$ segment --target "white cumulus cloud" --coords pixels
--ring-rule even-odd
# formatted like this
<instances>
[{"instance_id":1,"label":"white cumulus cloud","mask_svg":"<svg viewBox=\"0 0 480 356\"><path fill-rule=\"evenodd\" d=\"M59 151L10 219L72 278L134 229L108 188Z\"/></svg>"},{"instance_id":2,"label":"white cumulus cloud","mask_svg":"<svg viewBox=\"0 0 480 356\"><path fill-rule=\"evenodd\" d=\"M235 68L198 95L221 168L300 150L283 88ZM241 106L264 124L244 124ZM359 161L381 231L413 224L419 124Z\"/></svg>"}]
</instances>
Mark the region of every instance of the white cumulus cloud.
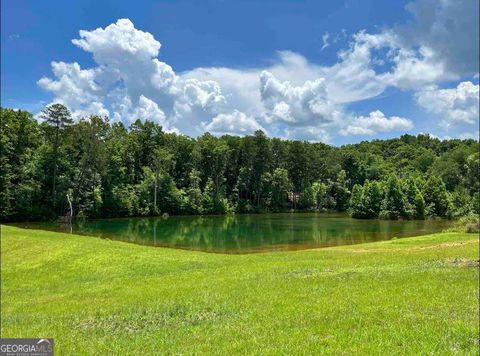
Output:
<instances>
[{"instance_id":1,"label":"white cumulus cloud","mask_svg":"<svg viewBox=\"0 0 480 356\"><path fill-rule=\"evenodd\" d=\"M325 129L320 127L312 126L306 126L302 127L290 127L285 130L285 138L290 139L300 140L304 140L312 142L321 142L326 143L330 142L331 138L330 133Z\"/></svg>"},{"instance_id":2,"label":"white cumulus cloud","mask_svg":"<svg viewBox=\"0 0 480 356\"><path fill-rule=\"evenodd\" d=\"M416 93L416 99L419 105L428 112L438 114L442 119L441 125L447 128L454 124L466 123L467 124L478 124L479 116L479 85L475 85L469 81L459 83L456 88L444 89L440 89L436 86L429 86Z\"/></svg>"},{"instance_id":3,"label":"white cumulus cloud","mask_svg":"<svg viewBox=\"0 0 480 356\"><path fill-rule=\"evenodd\" d=\"M307 81L300 86L294 86L288 81L283 82L279 80L271 73L267 71L263 71L260 76L260 91L262 100L267 110L265 114L265 118L267 122L282 122L299 126L312 124L321 125L326 125L331 124L340 118L341 114L339 107L332 101L328 97L324 78L320 78L312 81Z\"/></svg>"},{"instance_id":4,"label":"white cumulus cloud","mask_svg":"<svg viewBox=\"0 0 480 356\"><path fill-rule=\"evenodd\" d=\"M60 98L65 105L79 107L99 99L102 92L101 88L95 81L98 71L94 69L81 70L79 63L51 62L52 70L57 80L53 80L46 77L41 78L38 82L39 86L44 89L50 91L56 96Z\"/></svg>"},{"instance_id":5,"label":"white cumulus cloud","mask_svg":"<svg viewBox=\"0 0 480 356\"><path fill-rule=\"evenodd\" d=\"M261 130L267 132L254 118L236 110L230 113L220 114L213 118L211 122L207 124L204 124L205 131L217 134L243 135L252 134L257 130Z\"/></svg>"},{"instance_id":6,"label":"white cumulus cloud","mask_svg":"<svg viewBox=\"0 0 480 356\"><path fill-rule=\"evenodd\" d=\"M411 130L414 126L411 120L405 118L394 116L390 117L386 117L383 112L377 110L372 112L367 116L362 116L356 117L346 126L340 130L340 134L344 136L355 135L373 135L381 132L404 131Z\"/></svg>"},{"instance_id":7,"label":"white cumulus cloud","mask_svg":"<svg viewBox=\"0 0 480 356\"><path fill-rule=\"evenodd\" d=\"M76 118L93 114L108 115L127 124L138 118L153 120L163 125L166 130L177 130L185 134L195 136L207 130L216 133L245 133L260 128L283 137L326 141L334 128L340 127L343 135L371 135L378 132L411 129L411 120L394 116L386 117L378 110L365 117L357 117L348 111L351 103L377 97L392 87L414 92L416 102L427 111L440 115L443 128L459 121L468 124L478 121L478 86L466 81L451 89L439 89L439 84L468 76L478 76L478 0L415 0L405 7L413 16L408 22L373 33L360 31L353 35L349 47L339 52L337 63L327 66L312 62L300 54L282 50L269 65L249 68L210 67L196 68L177 74L172 66L161 60L161 43L150 33L137 29L129 19L121 19L105 27L91 30L80 30L79 38L71 40L73 44L92 55L95 65L90 68L82 68L78 63L52 62L52 76L40 78L37 85L51 93L55 102L61 102L69 107ZM324 48L337 40L325 32L322 38Z\"/></svg>"},{"instance_id":8,"label":"white cumulus cloud","mask_svg":"<svg viewBox=\"0 0 480 356\"><path fill-rule=\"evenodd\" d=\"M76 117L92 114L95 108L99 108L103 114L109 114L116 120L122 120L127 124L138 118L153 120L163 125L167 131L179 128L184 132L190 134L197 134L201 132L201 122L218 114L226 101L217 82L185 78L175 73L171 66L157 59L162 44L149 33L136 29L130 19L119 19L116 23L90 31L81 30L79 39L72 40L73 44L86 51L91 53L97 66L83 70L78 63L52 62L53 78L42 77L37 84L54 95L54 101L67 105Z\"/></svg>"}]
</instances>

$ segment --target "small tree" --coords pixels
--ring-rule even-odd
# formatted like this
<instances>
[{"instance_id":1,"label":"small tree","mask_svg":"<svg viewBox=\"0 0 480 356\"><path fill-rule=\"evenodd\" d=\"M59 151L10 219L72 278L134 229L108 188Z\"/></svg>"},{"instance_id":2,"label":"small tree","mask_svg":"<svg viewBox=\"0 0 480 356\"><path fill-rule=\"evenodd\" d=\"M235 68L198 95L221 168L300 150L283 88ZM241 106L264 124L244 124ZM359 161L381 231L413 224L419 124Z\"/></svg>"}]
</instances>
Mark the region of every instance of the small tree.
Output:
<instances>
[{"instance_id":1,"label":"small tree","mask_svg":"<svg viewBox=\"0 0 480 356\"><path fill-rule=\"evenodd\" d=\"M173 154L161 147L154 150L154 156L155 175L154 184L154 213L157 214L159 212L157 204L158 199L157 198L159 182L159 174L167 175L171 168L174 163L173 160Z\"/></svg>"},{"instance_id":2,"label":"small tree","mask_svg":"<svg viewBox=\"0 0 480 356\"><path fill-rule=\"evenodd\" d=\"M272 193L272 205L276 207L281 208L285 207L286 203L287 194L292 188L292 184L289 178L287 169L278 168L273 171L271 183Z\"/></svg>"},{"instance_id":3,"label":"small tree","mask_svg":"<svg viewBox=\"0 0 480 356\"><path fill-rule=\"evenodd\" d=\"M420 219L424 219L425 217L425 202L423 196L420 191L417 191L415 195L414 201L416 216L415 214L415 218Z\"/></svg>"},{"instance_id":4,"label":"small tree","mask_svg":"<svg viewBox=\"0 0 480 356\"><path fill-rule=\"evenodd\" d=\"M349 210L352 216L356 218L371 218L378 217L380 212L382 200L382 191L378 182L371 182L367 179L363 187L357 184L354 185L350 201L350 206Z\"/></svg>"},{"instance_id":5,"label":"small tree","mask_svg":"<svg viewBox=\"0 0 480 356\"><path fill-rule=\"evenodd\" d=\"M363 188L360 184L355 184L352 189L352 192L349 205L349 210L352 217L357 218L365 218L365 208L363 204Z\"/></svg>"},{"instance_id":6,"label":"small tree","mask_svg":"<svg viewBox=\"0 0 480 356\"><path fill-rule=\"evenodd\" d=\"M346 177L346 173L343 169L338 173L336 181L331 183L329 190L330 195L334 198L335 202L335 208L340 211L344 211L347 209L350 195L350 192L348 188Z\"/></svg>"},{"instance_id":7,"label":"small tree","mask_svg":"<svg viewBox=\"0 0 480 356\"><path fill-rule=\"evenodd\" d=\"M246 213L250 211L252 207L250 203L250 198L251 196L249 191L251 176L252 173L250 168L242 167L239 171L235 188L237 193L237 211L242 212L246 211Z\"/></svg>"},{"instance_id":8,"label":"small tree","mask_svg":"<svg viewBox=\"0 0 480 356\"><path fill-rule=\"evenodd\" d=\"M316 207L316 199L315 192L312 186L307 186L300 195L299 200L299 207L302 209L311 209Z\"/></svg>"},{"instance_id":9,"label":"small tree","mask_svg":"<svg viewBox=\"0 0 480 356\"><path fill-rule=\"evenodd\" d=\"M424 187L423 192L423 196L425 200L426 210L426 214L430 216L446 217L450 212L451 208L451 204L449 198L445 185L443 181L440 177L432 175L427 180Z\"/></svg>"},{"instance_id":10,"label":"small tree","mask_svg":"<svg viewBox=\"0 0 480 356\"><path fill-rule=\"evenodd\" d=\"M363 200L363 204L365 211L366 217L371 218L378 217L381 209L381 205L383 197L382 190L379 183L375 181L371 182L367 180L364 186Z\"/></svg>"},{"instance_id":11,"label":"small tree","mask_svg":"<svg viewBox=\"0 0 480 356\"><path fill-rule=\"evenodd\" d=\"M406 215L405 199L398 179L395 175L391 175L388 179L385 185L384 197L382 201L381 208L381 217L389 219L397 219L401 217L405 217Z\"/></svg>"},{"instance_id":12,"label":"small tree","mask_svg":"<svg viewBox=\"0 0 480 356\"><path fill-rule=\"evenodd\" d=\"M191 213L203 213L202 194L200 187L201 180L199 171L193 168L189 174L189 185L187 191L187 202L188 208Z\"/></svg>"},{"instance_id":13,"label":"small tree","mask_svg":"<svg viewBox=\"0 0 480 356\"><path fill-rule=\"evenodd\" d=\"M425 202L422 194L418 188L416 183L414 179L410 178L404 181L404 185L403 189L406 200L406 213L409 218L423 219L425 212Z\"/></svg>"}]
</instances>

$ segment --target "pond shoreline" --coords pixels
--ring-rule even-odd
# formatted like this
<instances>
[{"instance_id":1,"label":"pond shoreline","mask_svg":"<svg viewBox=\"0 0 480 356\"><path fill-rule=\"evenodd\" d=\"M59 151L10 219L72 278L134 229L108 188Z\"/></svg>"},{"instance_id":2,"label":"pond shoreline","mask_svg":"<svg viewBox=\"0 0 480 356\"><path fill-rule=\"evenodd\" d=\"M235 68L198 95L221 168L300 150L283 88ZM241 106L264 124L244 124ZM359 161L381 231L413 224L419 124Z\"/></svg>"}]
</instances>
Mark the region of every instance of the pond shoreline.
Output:
<instances>
[{"instance_id":1,"label":"pond shoreline","mask_svg":"<svg viewBox=\"0 0 480 356\"><path fill-rule=\"evenodd\" d=\"M145 245L204 251L210 252L235 254L283 250L296 250L354 244L440 232L452 225L450 220L385 220L377 219L369 220L352 218L346 213L331 212L327 213L304 213L284 213L184 216L124 218L86 220L78 220L69 225L55 222L28 222L10 224L18 227L71 233L123 241Z\"/></svg>"}]
</instances>

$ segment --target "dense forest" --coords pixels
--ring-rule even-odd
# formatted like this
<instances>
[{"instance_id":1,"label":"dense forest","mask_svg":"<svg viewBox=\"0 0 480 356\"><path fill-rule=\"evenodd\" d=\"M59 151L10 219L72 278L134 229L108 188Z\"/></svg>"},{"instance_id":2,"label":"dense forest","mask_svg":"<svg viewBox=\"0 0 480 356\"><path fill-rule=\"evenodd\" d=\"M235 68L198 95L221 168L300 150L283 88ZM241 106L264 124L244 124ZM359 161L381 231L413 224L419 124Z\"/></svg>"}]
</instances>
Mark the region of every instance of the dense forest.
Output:
<instances>
[{"instance_id":1,"label":"dense forest","mask_svg":"<svg viewBox=\"0 0 480 356\"><path fill-rule=\"evenodd\" d=\"M69 212L69 198L75 215L89 218L173 214L213 214L267 212L290 210L327 210L348 211L357 218L418 219L433 217L457 217L479 212L479 143L474 140L441 140L425 135L404 135L397 139L379 140L335 147L324 144L268 138L261 130L244 137L229 136L215 137L207 132L196 139L163 131L162 127L152 122L137 120L128 127L119 122L111 123L108 118L93 116L74 122L67 108L57 103L44 109L39 123L29 112L1 108L0 165L0 220L6 221L54 219Z\"/></svg>"}]
</instances>

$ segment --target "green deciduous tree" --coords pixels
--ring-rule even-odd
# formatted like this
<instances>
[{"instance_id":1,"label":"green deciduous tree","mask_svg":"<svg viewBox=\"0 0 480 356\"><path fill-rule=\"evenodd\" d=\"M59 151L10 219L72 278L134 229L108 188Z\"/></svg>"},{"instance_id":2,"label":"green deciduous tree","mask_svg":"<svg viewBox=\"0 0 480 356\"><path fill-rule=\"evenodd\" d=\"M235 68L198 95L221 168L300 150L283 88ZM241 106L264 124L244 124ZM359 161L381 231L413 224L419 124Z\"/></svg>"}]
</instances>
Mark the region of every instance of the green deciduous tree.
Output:
<instances>
[{"instance_id":1,"label":"green deciduous tree","mask_svg":"<svg viewBox=\"0 0 480 356\"><path fill-rule=\"evenodd\" d=\"M422 194L413 178L408 178L410 179L405 180L403 186L403 190L406 202L406 216L410 218L421 219L425 218L425 202Z\"/></svg>"},{"instance_id":2,"label":"green deciduous tree","mask_svg":"<svg viewBox=\"0 0 480 356\"><path fill-rule=\"evenodd\" d=\"M441 178L437 176L431 175L427 180L424 185L423 190L423 196L425 201L426 209L426 216L432 216L445 217L449 215L451 208L448 193L445 185Z\"/></svg>"},{"instance_id":3,"label":"green deciduous tree","mask_svg":"<svg viewBox=\"0 0 480 356\"><path fill-rule=\"evenodd\" d=\"M282 168L278 168L273 171L271 182L272 206L277 209L282 209L286 207L287 201L287 194L292 188L292 184L289 178L287 170Z\"/></svg>"},{"instance_id":4,"label":"green deciduous tree","mask_svg":"<svg viewBox=\"0 0 480 356\"><path fill-rule=\"evenodd\" d=\"M383 200L383 195L382 190L378 182L371 182L367 180L363 186L358 185L360 184L355 184L352 190L349 209L353 217L360 218L374 218L378 217L380 212Z\"/></svg>"},{"instance_id":5,"label":"green deciduous tree","mask_svg":"<svg viewBox=\"0 0 480 356\"><path fill-rule=\"evenodd\" d=\"M388 219L397 219L403 217L407 217L406 205L406 201L400 183L398 179L395 175L391 175L388 179L385 184L384 191L384 196L381 205L380 217Z\"/></svg>"},{"instance_id":6,"label":"green deciduous tree","mask_svg":"<svg viewBox=\"0 0 480 356\"><path fill-rule=\"evenodd\" d=\"M324 209L327 207L327 185L321 182L317 181L312 184L313 196L314 196L315 208L319 210Z\"/></svg>"},{"instance_id":7,"label":"green deciduous tree","mask_svg":"<svg viewBox=\"0 0 480 356\"><path fill-rule=\"evenodd\" d=\"M140 117L129 126L95 115L72 122L67 108L57 103L44 109L44 122L38 123L29 112L1 108L0 165L0 220L50 219L69 212L66 196L69 192L75 213L90 217L105 217L168 214L214 214L312 209L344 211L349 208L354 217L421 218L425 216L459 216L479 211L479 143L473 140L441 140L425 135L404 135L399 138L358 143L335 147L324 144L270 138L260 131L241 137L226 135L218 137L207 133L195 138L164 132L160 125Z\"/></svg>"},{"instance_id":8,"label":"green deciduous tree","mask_svg":"<svg viewBox=\"0 0 480 356\"><path fill-rule=\"evenodd\" d=\"M202 214L204 210L202 192L200 188L200 184L201 180L199 171L192 169L189 175L189 185L187 189L187 195L186 193L187 201L187 212L191 214Z\"/></svg>"}]
</instances>

